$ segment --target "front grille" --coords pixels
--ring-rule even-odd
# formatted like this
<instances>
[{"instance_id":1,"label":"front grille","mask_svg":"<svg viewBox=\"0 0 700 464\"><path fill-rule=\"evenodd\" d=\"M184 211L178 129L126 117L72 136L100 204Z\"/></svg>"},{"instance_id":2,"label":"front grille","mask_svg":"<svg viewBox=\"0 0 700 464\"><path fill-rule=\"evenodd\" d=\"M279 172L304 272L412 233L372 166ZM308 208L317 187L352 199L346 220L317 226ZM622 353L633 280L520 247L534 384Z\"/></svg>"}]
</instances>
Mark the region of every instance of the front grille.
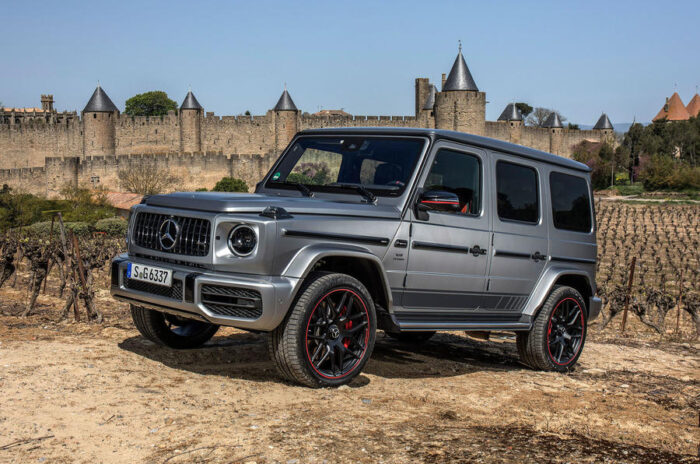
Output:
<instances>
[{"instance_id":1,"label":"front grille","mask_svg":"<svg viewBox=\"0 0 700 464\"><path fill-rule=\"evenodd\" d=\"M124 287L128 289L151 294L175 300L182 301L183 291L183 285L182 280L177 279L173 279L171 287L164 286L132 279L128 279L126 276L126 271L123 271L123 281Z\"/></svg>"},{"instance_id":2,"label":"front grille","mask_svg":"<svg viewBox=\"0 0 700 464\"><path fill-rule=\"evenodd\" d=\"M206 284L201 286L201 302L206 308L215 314L240 318L255 319L259 318L262 314L262 300L261 295L258 291L217 285Z\"/></svg>"},{"instance_id":3,"label":"front grille","mask_svg":"<svg viewBox=\"0 0 700 464\"><path fill-rule=\"evenodd\" d=\"M135 244L141 247L163 252L191 256L205 256L209 253L211 229L210 221L206 219L175 216L146 212L140 212L136 217L133 232L133 239ZM176 221L179 227L179 232L175 238L174 246L170 249L164 249L159 238L161 226L168 218Z\"/></svg>"},{"instance_id":4,"label":"front grille","mask_svg":"<svg viewBox=\"0 0 700 464\"><path fill-rule=\"evenodd\" d=\"M206 269L206 266L198 263L194 263L190 261L174 259L163 257L157 256L138 253L134 253L134 257L146 259L163 263L173 264L181 266L196 268L201 269Z\"/></svg>"}]
</instances>

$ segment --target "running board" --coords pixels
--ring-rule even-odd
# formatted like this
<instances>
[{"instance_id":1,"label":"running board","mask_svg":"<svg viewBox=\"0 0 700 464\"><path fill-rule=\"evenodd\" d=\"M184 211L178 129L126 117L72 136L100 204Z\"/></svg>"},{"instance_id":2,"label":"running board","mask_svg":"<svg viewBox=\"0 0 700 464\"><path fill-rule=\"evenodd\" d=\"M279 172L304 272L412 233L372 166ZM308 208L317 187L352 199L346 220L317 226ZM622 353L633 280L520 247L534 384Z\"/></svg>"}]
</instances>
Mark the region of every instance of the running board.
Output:
<instances>
[{"instance_id":1,"label":"running board","mask_svg":"<svg viewBox=\"0 0 700 464\"><path fill-rule=\"evenodd\" d=\"M510 331L528 331L531 327L531 317L519 313L501 314L469 313L460 312L422 311L418 312L410 311L402 311L392 314L392 319L397 327L402 331L446 330L475 331L503 330Z\"/></svg>"}]
</instances>

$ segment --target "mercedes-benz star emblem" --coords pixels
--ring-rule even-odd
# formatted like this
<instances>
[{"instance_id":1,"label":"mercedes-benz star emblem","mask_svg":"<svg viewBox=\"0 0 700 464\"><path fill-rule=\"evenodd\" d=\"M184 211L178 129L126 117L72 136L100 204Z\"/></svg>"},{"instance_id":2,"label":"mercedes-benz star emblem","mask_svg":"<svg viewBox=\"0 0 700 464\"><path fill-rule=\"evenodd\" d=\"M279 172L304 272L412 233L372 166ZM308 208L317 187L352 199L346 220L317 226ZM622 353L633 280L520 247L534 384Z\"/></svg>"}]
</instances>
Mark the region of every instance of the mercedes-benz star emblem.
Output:
<instances>
[{"instance_id":1,"label":"mercedes-benz star emblem","mask_svg":"<svg viewBox=\"0 0 700 464\"><path fill-rule=\"evenodd\" d=\"M161 225L159 229L159 242L163 250L168 251L173 249L177 241L178 236L180 231L180 227L176 220L171 218L164 221Z\"/></svg>"},{"instance_id":2,"label":"mercedes-benz star emblem","mask_svg":"<svg viewBox=\"0 0 700 464\"><path fill-rule=\"evenodd\" d=\"M331 325L329 328L329 334L332 339L336 339L340 336L340 332L339 328L335 325Z\"/></svg>"}]
</instances>

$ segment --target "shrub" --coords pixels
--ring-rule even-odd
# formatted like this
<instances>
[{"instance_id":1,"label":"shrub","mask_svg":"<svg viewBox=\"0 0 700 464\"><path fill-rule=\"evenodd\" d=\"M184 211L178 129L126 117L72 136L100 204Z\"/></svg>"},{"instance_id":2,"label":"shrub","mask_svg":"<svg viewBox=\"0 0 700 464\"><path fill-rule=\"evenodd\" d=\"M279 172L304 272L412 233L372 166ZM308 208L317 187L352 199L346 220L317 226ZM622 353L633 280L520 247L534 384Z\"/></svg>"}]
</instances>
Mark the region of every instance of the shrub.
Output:
<instances>
[{"instance_id":1,"label":"shrub","mask_svg":"<svg viewBox=\"0 0 700 464\"><path fill-rule=\"evenodd\" d=\"M121 218L116 217L112 218L108 218L97 221L95 225L95 230L98 232L103 232L111 236L124 236L126 233L128 222Z\"/></svg>"},{"instance_id":2,"label":"shrub","mask_svg":"<svg viewBox=\"0 0 700 464\"><path fill-rule=\"evenodd\" d=\"M67 231L71 231L78 236L88 236L92 231L92 229L88 223L84 222L65 222L64 225ZM27 232L41 236L48 236L51 231L51 221L43 221L32 224L25 229ZM60 232L60 225L56 219L53 226L53 234L57 236Z\"/></svg>"},{"instance_id":3,"label":"shrub","mask_svg":"<svg viewBox=\"0 0 700 464\"><path fill-rule=\"evenodd\" d=\"M647 190L658 190L669 189L673 190L692 189L700 189L700 167L691 167L686 163L664 155L653 155L653 156L641 159L639 177Z\"/></svg>"},{"instance_id":4,"label":"shrub","mask_svg":"<svg viewBox=\"0 0 700 464\"><path fill-rule=\"evenodd\" d=\"M245 181L241 179L230 177L225 177L218 181L212 190L212 191L221 192L243 192L247 193L249 190L248 186Z\"/></svg>"}]
</instances>

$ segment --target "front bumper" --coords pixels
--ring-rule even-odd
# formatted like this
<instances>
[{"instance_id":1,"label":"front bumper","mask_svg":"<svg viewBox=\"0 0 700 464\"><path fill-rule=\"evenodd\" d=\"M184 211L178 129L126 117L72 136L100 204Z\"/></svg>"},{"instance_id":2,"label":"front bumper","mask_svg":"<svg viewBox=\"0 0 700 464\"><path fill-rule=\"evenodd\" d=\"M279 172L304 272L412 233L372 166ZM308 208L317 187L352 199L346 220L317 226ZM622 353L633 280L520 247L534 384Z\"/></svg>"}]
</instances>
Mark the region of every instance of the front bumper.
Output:
<instances>
[{"instance_id":1,"label":"front bumper","mask_svg":"<svg viewBox=\"0 0 700 464\"><path fill-rule=\"evenodd\" d=\"M593 296L589 298L588 322L595 320L599 315L601 311L602 307L602 301L598 296Z\"/></svg>"},{"instance_id":2,"label":"front bumper","mask_svg":"<svg viewBox=\"0 0 700 464\"><path fill-rule=\"evenodd\" d=\"M123 253L112 260L111 294L116 299L152 309L188 318L196 319L219 325L236 327L253 330L270 331L277 327L283 320L291 303L299 279L279 276L258 276L217 272L205 269L195 269L183 266L140 258L131 257ZM228 316L217 313L206 307L202 300L202 285L222 287L243 291L257 291L260 295L262 311L260 315L253 318ZM181 281L184 290L178 296L162 296L149 292L126 287L124 274L128 262L144 264L173 270L173 279Z\"/></svg>"}]
</instances>

